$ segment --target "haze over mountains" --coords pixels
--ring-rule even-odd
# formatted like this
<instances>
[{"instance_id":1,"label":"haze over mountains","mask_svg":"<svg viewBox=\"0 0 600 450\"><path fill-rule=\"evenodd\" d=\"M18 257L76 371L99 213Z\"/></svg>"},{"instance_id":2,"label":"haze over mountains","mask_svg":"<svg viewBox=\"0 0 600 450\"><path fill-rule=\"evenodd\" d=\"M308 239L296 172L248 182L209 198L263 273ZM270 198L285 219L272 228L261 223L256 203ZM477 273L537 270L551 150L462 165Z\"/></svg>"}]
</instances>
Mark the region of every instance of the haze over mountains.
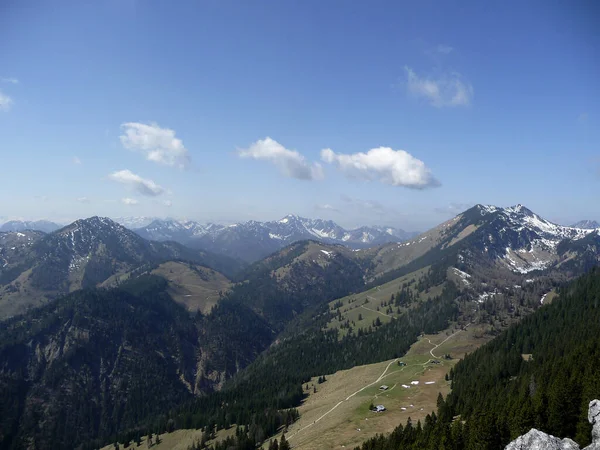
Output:
<instances>
[{"instance_id":1,"label":"haze over mountains","mask_svg":"<svg viewBox=\"0 0 600 450\"><path fill-rule=\"evenodd\" d=\"M44 232L49 233L61 228L61 225L54 222L44 220L30 221L14 220L6 222L0 226L0 231L4 232L17 231L22 231L29 230L40 231Z\"/></svg>"},{"instance_id":2,"label":"haze over mountains","mask_svg":"<svg viewBox=\"0 0 600 450\"><path fill-rule=\"evenodd\" d=\"M141 236L147 239L162 241L172 240L198 248L202 248L251 262L260 259L277 250L299 240L312 239L331 244L339 243L357 249L392 242L403 241L417 234L391 227L370 227L364 226L356 229L346 230L331 220L309 219L293 215L288 215L277 221L264 222L252 221L230 225L208 224L204 225L194 221L156 220L144 227L134 230Z\"/></svg>"},{"instance_id":3,"label":"haze over mountains","mask_svg":"<svg viewBox=\"0 0 600 450\"><path fill-rule=\"evenodd\" d=\"M32 231L0 233L0 265L0 308L5 316L24 311L27 307L40 305L49 299L78 289L97 286L112 277L142 267L171 260L182 260L213 267L227 274L239 269L240 265L226 256L215 255L201 250L194 250L172 241L163 243L145 240L130 230L107 218L92 217L78 220L50 234Z\"/></svg>"},{"instance_id":4,"label":"haze over mountains","mask_svg":"<svg viewBox=\"0 0 600 450\"><path fill-rule=\"evenodd\" d=\"M187 246L225 255L247 262L256 261L294 242L307 239L312 239L329 244L341 244L354 249L362 249L388 243L406 241L420 233L408 232L394 227L372 226L364 226L353 229L346 229L331 220L309 219L289 214L280 220L263 222L251 221L227 225L208 223L204 224L190 220L163 219L150 217L121 217L113 220L132 230L145 239L159 241L174 241ZM42 221L10 221L0 226L0 231L16 231L35 230L49 233L62 227L57 223ZM555 230L573 228L590 230L600 228L600 224L592 220L582 220L568 227L556 228ZM561 236L550 236L553 242Z\"/></svg>"},{"instance_id":5,"label":"haze over mountains","mask_svg":"<svg viewBox=\"0 0 600 450\"><path fill-rule=\"evenodd\" d=\"M192 221L156 220L134 232L108 218L82 219L51 233L35 231L1 232L0 263L0 303L13 305L16 311L43 299L84 287L91 287L137 268L173 260L182 260L211 267L230 277L246 263L256 261L299 241L312 240L333 247L322 254L345 254L352 259L369 261L370 269L364 272L365 281L396 275L400 271L425 266L444 258L451 258L458 264L466 265L470 260L474 269L493 266L499 269L522 274L543 270L564 270L578 264L588 266L598 259L596 252L600 239L596 228L567 227L551 223L521 205L505 208L477 205L448 221L420 235L411 238L410 233L389 227L362 227L355 230L345 230L332 221L308 219L290 215L278 221L266 222L249 222L227 226L210 224L204 225ZM580 223L590 227L594 223Z\"/></svg>"},{"instance_id":6,"label":"haze over mountains","mask_svg":"<svg viewBox=\"0 0 600 450\"><path fill-rule=\"evenodd\" d=\"M577 228L590 229L600 228L600 223L594 220L582 220L578 222L575 223L570 226Z\"/></svg>"},{"instance_id":7,"label":"haze over mountains","mask_svg":"<svg viewBox=\"0 0 600 450\"><path fill-rule=\"evenodd\" d=\"M275 222L253 222L232 226L202 226L193 222L156 221L136 233L108 218L94 217L79 220L51 233L32 231L0 232L0 315L7 325L0 348L0 393L13 399L4 415L17 434L0 435L0 442L25 442L33 437L41 442L105 439L144 425L154 417L195 400L192 416L174 412L179 427L259 422L283 409L297 406L302 398L301 387L307 377L390 359L407 350L423 331L431 334L445 329L451 324L485 324L493 335L540 307L547 295L564 282L582 274L600 263L600 230L556 225L521 205L505 208L479 204L428 231L401 242L392 229L363 228L353 234L332 222L289 216ZM393 284L395 295L371 313L385 320L357 322L348 316L358 304L329 305L350 293L368 301L370 288ZM48 421L36 428L35 402L40 397L50 412ZM188 247L174 240L189 242L212 242L214 251ZM253 437L259 440L276 431L277 419ZM147 384L164 387L161 399L141 388ZM239 261L242 254L249 260L274 248L268 256L250 264ZM90 407L84 420L77 414L60 415L61 410L76 411ZM147 240L139 234L143 233L169 241ZM231 401L228 414L224 416L221 404ZM127 393L133 393L136 401L128 401Z\"/></svg>"}]
</instances>

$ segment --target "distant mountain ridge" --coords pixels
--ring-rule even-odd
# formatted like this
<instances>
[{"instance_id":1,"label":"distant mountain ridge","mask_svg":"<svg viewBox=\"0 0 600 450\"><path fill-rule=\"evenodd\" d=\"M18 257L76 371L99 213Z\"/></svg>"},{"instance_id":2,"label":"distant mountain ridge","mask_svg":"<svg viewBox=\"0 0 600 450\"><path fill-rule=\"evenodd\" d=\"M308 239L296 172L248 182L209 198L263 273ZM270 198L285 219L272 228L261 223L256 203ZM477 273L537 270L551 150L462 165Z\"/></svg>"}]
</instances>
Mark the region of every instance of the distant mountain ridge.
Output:
<instances>
[{"instance_id":1,"label":"distant mountain ridge","mask_svg":"<svg viewBox=\"0 0 600 450\"><path fill-rule=\"evenodd\" d=\"M132 216L128 217L116 217L110 218L114 221L122 225L127 228L132 229L144 227L154 221L158 219L157 217L137 216Z\"/></svg>"},{"instance_id":2,"label":"distant mountain ridge","mask_svg":"<svg viewBox=\"0 0 600 450\"><path fill-rule=\"evenodd\" d=\"M266 222L252 221L230 225L203 224L193 221L179 221L171 219L158 219L143 227L133 230L146 239L161 241L172 240L197 248L201 248L247 261L256 261L294 242L310 239L329 244L341 244L354 249L359 249L392 242L399 242L409 239L417 234L393 227L365 226L349 230L342 227L333 221L320 219L309 219L290 214L279 220Z\"/></svg>"},{"instance_id":3,"label":"distant mountain ridge","mask_svg":"<svg viewBox=\"0 0 600 450\"><path fill-rule=\"evenodd\" d=\"M0 231L5 232L19 232L28 230L39 231L43 232L48 233L58 230L62 226L57 223L45 220L29 221L17 220L13 220L5 223L0 226Z\"/></svg>"},{"instance_id":4,"label":"distant mountain ridge","mask_svg":"<svg viewBox=\"0 0 600 450\"><path fill-rule=\"evenodd\" d=\"M572 225L571 226L571 227L585 229L595 229L600 228L600 223L594 220L582 220Z\"/></svg>"}]
</instances>

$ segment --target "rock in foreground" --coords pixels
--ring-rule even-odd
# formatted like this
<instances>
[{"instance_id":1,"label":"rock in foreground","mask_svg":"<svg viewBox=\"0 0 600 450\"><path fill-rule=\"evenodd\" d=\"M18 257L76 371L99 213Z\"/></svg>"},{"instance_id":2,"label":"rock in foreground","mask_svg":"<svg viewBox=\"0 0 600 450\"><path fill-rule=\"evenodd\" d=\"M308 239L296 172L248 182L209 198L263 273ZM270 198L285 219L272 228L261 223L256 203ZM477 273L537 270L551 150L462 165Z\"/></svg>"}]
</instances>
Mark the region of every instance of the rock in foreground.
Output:
<instances>
[{"instance_id":1,"label":"rock in foreground","mask_svg":"<svg viewBox=\"0 0 600 450\"><path fill-rule=\"evenodd\" d=\"M561 439L535 429L531 429L528 433L519 437L506 446L504 450L580 450L580 446L569 438ZM589 403L588 418L593 427L592 432L592 444L582 450L600 450L600 400L594 400Z\"/></svg>"}]
</instances>

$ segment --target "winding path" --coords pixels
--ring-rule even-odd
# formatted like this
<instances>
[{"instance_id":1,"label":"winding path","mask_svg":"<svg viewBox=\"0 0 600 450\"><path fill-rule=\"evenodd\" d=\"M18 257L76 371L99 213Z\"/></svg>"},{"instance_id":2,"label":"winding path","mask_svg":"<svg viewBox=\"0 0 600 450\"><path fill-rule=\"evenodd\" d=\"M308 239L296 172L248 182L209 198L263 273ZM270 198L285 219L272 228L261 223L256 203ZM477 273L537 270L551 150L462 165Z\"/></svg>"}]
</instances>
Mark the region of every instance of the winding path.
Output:
<instances>
[{"instance_id":1,"label":"winding path","mask_svg":"<svg viewBox=\"0 0 600 450\"><path fill-rule=\"evenodd\" d=\"M430 339L427 339L430 344L435 346L429 352L433 358L440 358L433 353L433 350L437 349L440 346L452 337L457 334L463 330L457 330L457 331L449 336L441 342L440 343L436 345L431 342Z\"/></svg>"},{"instance_id":2,"label":"winding path","mask_svg":"<svg viewBox=\"0 0 600 450\"><path fill-rule=\"evenodd\" d=\"M384 316L389 317L393 319L395 319L395 317L389 315L381 312L379 311L374 310L370 308L368 308L363 305L361 305L361 308L380 314Z\"/></svg>"},{"instance_id":3,"label":"winding path","mask_svg":"<svg viewBox=\"0 0 600 450\"><path fill-rule=\"evenodd\" d=\"M391 365L399 359L394 359L388 364L382 374L374 381L364 386L360 389L350 395L343 400L338 402L337 404L318 418L312 423L300 429L291 435L287 437L288 440L292 438L302 431L314 425L337 408L340 405L344 402L347 401L365 389L377 383L383 379L386 375L386 373Z\"/></svg>"},{"instance_id":4,"label":"winding path","mask_svg":"<svg viewBox=\"0 0 600 450\"><path fill-rule=\"evenodd\" d=\"M287 439L289 440L296 436L299 433L314 425L335 410L342 404L372 385L376 384L386 377L395 373L403 371L406 368L412 366L404 366L398 371L387 373L390 366L399 360L397 357L388 364L380 376L374 381L364 386L344 399L340 401L334 406L311 423L298 430L294 433L288 436ZM429 338L427 339L430 344L435 346L429 352L433 358L439 358L432 352L441 345L463 330L459 330L449 336L437 345L432 343ZM430 359L422 364L414 364L424 366L426 365L432 360Z\"/></svg>"}]
</instances>

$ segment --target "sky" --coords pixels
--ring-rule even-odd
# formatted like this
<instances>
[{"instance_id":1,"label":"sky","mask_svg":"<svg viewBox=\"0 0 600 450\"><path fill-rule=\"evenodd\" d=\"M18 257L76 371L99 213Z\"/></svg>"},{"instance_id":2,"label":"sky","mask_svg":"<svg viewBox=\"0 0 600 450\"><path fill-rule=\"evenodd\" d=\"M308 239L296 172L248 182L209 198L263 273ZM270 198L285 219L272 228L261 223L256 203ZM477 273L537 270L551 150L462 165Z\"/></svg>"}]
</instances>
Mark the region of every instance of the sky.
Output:
<instances>
[{"instance_id":1,"label":"sky","mask_svg":"<svg viewBox=\"0 0 600 450\"><path fill-rule=\"evenodd\" d=\"M540 1L354 2L343 0L263 1L61 0L30 2L3 0L0 6L0 222L13 218L54 220L63 223L91 215L168 217L218 222L277 219L289 213L331 219L344 226L389 225L417 231L429 228L478 203L506 206L522 203L547 219L566 224L582 219L600 219L600 3L593 1Z\"/></svg>"}]
</instances>

